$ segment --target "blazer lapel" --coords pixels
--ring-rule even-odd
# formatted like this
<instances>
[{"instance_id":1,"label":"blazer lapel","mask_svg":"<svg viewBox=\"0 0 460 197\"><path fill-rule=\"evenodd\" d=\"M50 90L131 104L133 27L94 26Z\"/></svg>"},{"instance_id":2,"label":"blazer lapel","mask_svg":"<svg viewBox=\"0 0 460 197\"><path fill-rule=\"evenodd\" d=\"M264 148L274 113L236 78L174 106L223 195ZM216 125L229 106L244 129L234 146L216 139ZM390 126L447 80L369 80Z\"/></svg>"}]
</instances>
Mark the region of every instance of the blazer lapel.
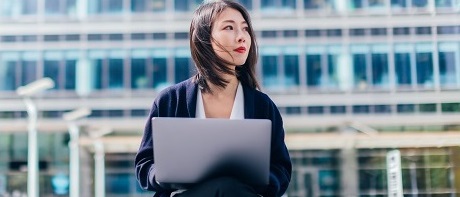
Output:
<instances>
[{"instance_id":1,"label":"blazer lapel","mask_svg":"<svg viewBox=\"0 0 460 197\"><path fill-rule=\"evenodd\" d=\"M186 87L186 101L188 116L194 118L196 115L196 103L198 86L197 83L193 82L193 80L189 80Z\"/></svg>"},{"instance_id":2,"label":"blazer lapel","mask_svg":"<svg viewBox=\"0 0 460 197\"><path fill-rule=\"evenodd\" d=\"M245 85L243 85L244 99L244 113L245 119L254 119L255 117L255 113L254 109L255 103L254 90L251 88Z\"/></svg>"}]
</instances>

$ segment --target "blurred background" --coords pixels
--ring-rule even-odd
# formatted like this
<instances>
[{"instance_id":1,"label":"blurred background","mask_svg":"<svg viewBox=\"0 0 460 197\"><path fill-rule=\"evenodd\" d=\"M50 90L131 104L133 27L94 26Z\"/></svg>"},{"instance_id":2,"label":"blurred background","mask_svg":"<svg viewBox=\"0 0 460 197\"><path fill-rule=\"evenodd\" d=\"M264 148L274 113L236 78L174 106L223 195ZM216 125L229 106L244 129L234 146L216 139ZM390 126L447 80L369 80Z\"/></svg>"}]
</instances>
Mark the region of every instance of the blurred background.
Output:
<instances>
[{"instance_id":1,"label":"blurred background","mask_svg":"<svg viewBox=\"0 0 460 197\"><path fill-rule=\"evenodd\" d=\"M286 132L286 141L293 161L293 176L287 195L295 197L388 196L387 151L399 149L401 156L402 187L405 196L448 197L460 196L460 0L238 0L250 10L259 45L260 55L257 72L264 92L268 93L278 106L283 116ZM191 76L195 70L189 52L188 33L192 12L202 0L0 0L0 196L26 196L33 169L27 160L37 163L38 183L38 196L153 196L139 188L134 173L134 156L138 148L151 104L160 90ZM36 94L18 94L21 87L46 77L54 81L54 88ZM29 140L36 138L36 144ZM37 153L30 152L36 147Z\"/></svg>"}]
</instances>

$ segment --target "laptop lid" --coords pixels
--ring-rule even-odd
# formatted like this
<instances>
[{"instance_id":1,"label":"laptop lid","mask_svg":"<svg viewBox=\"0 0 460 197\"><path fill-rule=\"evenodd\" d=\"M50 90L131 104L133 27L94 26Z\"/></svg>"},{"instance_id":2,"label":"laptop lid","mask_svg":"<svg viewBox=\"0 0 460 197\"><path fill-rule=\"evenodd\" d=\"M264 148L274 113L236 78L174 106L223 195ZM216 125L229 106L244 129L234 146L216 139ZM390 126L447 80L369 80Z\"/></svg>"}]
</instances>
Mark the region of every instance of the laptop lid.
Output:
<instances>
[{"instance_id":1,"label":"laptop lid","mask_svg":"<svg viewBox=\"0 0 460 197\"><path fill-rule=\"evenodd\" d=\"M152 132L156 173L156 180L163 183L171 183L190 184L197 183L206 179L221 176L233 176L249 184L258 185L267 185L269 180L269 172L271 140L271 121L264 119L243 119L239 120L221 119L172 118L156 117L152 119Z\"/></svg>"}]
</instances>

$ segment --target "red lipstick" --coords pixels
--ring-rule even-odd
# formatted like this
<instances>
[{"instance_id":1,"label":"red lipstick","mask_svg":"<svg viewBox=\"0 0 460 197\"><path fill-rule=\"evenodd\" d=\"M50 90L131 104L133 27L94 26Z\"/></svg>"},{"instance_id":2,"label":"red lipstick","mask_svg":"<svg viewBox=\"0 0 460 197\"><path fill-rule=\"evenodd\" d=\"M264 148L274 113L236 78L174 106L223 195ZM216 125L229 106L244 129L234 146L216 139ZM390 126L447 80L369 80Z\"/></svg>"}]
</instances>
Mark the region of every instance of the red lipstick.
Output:
<instances>
[{"instance_id":1,"label":"red lipstick","mask_svg":"<svg viewBox=\"0 0 460 197\"><path fill-rule=\"evenodd\" d=\"M233 50L236 52L239 53L245 53L246 52L246 48L244 47L239 47Z\"/></svg>"}]
</instances>

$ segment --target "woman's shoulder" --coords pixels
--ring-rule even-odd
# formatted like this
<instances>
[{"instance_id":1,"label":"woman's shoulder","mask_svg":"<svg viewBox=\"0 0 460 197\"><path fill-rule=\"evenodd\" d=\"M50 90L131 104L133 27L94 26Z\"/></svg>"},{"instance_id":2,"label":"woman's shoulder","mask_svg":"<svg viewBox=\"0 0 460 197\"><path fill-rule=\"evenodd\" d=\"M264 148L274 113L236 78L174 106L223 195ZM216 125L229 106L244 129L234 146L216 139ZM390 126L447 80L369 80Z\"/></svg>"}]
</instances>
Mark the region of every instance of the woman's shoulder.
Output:
<instances>
[{"instance_id":1,"label":"woman's shoulder","mask_svg":"<svg viewBox=\"0 0 460 197\"><path fill-rule=\"evenodd\" d=\"M170 99L176 98L178 97L185 96L189 90L195 86L196 86L196 84L193 79L194 78L190 78L188 79L183 81L176 84L170 86L164 89L158 93L155 100Z\"/></svg>"}]
</instances>

